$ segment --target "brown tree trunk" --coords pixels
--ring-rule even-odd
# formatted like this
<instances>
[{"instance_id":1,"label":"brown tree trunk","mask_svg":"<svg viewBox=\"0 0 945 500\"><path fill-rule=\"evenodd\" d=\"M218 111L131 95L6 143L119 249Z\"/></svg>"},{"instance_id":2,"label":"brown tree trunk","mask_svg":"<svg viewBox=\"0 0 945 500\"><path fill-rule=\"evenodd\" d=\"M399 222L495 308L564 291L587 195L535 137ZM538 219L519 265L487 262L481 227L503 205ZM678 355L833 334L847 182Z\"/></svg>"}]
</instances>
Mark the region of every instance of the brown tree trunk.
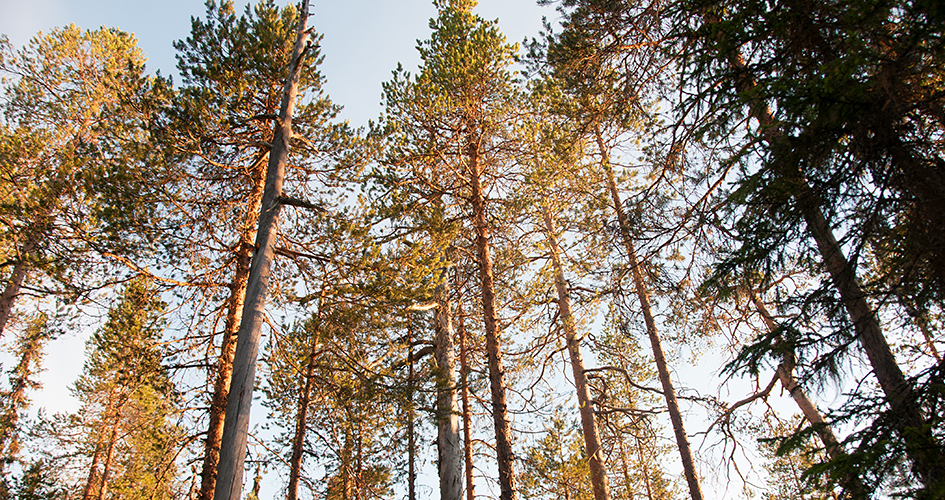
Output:
<instances>
[{"instance_id":1,"label":"brown tree trunk","mask_svg":"<svg viewBox=\"0 0 945 500\"><path fill-rule=\"evenodd\" d=\"M595 500L609 500L611 496L598 426L594 412L593 403L586 377L584 364L570 302L569 294L560 258L560 250L552 217L548 206L543 206L542 211L554 274L555 287L557 292L559 314L570 358L577 396L583 434Z\"/></svg>"},{"instance_id":2,"label":"brown tree trunk","mask_svg":"<svg viewBox=\"0 0 945 500\"><path fill-rule=\"evenodd\" d=\"M674 389L651 309L648 293L634 247L628 220L624 211L617 188L614 173L609 161L609 149L605 146L599 126L596 131L596 137L601 156L601 162L607 176L607 183L616 212L620 231L627 254L628 262L643 315L667 406L670 416L686 479L692 500L702 500L703 497L690 446Z\"/></svg>"},{"instance_id":3,"label":"brown tree trunk","mask_svg":"<svg viewBox=\"0 0 945 500\"><path fill-rule=\"evenodd\" d=\"M308 13L308 0L304 0L301 8L297 35L281 105L269 161L256 241L257 252L252 261L244 308L242 312L227 407L214 496L214 500L240 500L256 362L262 325L264 318L276 240L286 164L292 130L292 117L301 73L302 61L309 34L307 29Z\"/></svg>"},{"instance_id":4,"label":"brown tree trunk","mask_svg":"<svg viewBox=\"0 0 945 500\"><path fill-rule=\"evenodd\" d=\"M415 467L416 453L415 417L414 404L414 364L413 341L413 331L412 326L408 326L408 333L407 342L408 352L407 356L408 368L407 393L408 400L407 403L408 465L408 500L416 500L416 471ZM360 445L359 447L359 478L360 476ZM359 444L360 442L360 432L359 434Z\"/></svg>"},{"instance_id":5,"label":"brown tree trunk","mask_svg":"<svg viewBox=\"0 0 945 500\"><path fill-rule=\"evenodd\" d=\"M289 462L290 474L287 489L287 500L296 500L298 496L298 485L300 477L303 452L306 439L307 419L307 413L310 403L316 362L318 354L319 332L315 331L313 337L305 370L303 387L299 397L295 434L293 438L292 454ZM321 304L319 304L319 316L321 309ZM320 323L317 328L321 328Z\"/></svg>"},{"instance_id":6,"label":"brown tree trunk","mask_svg":"<svg viewBox=\"0 0 945 500\"><path fill-rule=\"evenodd\" d=\"M788 392L821 440L830 458L834 460L844 458L846 454L836 436L813 402L809 398L803 388L794 377L795 358L793 352L786 351L783 355L783 359L777 368L777 374L784 389ZM852 499L867 499L866 491L858 477L853 474L847 474L843 480L843 486ZM768 330L773 332L776 327L773 317L759 298L752 292L752 300L762 317ZM783 339L778 338L777 343L783 343Z\"/></svg>"},{"instance_id":7,"label":"brown tree trunk","mask_svg":"<svg viewBox=\"0 0 945 500\"><path fill-rule=\"evenodd\" d=\"M480 272L482 305L494 423L501 500L514 500L517 496L513 463L514 457L511 444L511 437L504 373L495 302L494 282L490 243L489 228L486 219L485 195L482 186L477 137L471 132L467 149L468 171L472 190L471 201L473 212L473 223L476 234L476 246Z\"/></svg>"},{"instance_id":8,"label":"brown tree trunk","mask_svg":"<svg viewBox=\"0 0 945 500\"><path fill-rule=\"evenodd\" d=\"M437 408L436 412L438 431L437 439L438 451L438 468L440 483L440 500L462 500L462 452L460 443L458 410L456 390L455 362L451 303L447 286L448 276L445 267L441 275L443 280L436 288L435 352L436 370Z\"/></svg>"},{"instance_id":9,"label":"brown tree trunk","mask_svg":"<svg viewBox=\"0 0 945 500\"><path fill-rule=\"evenodd\" d=\"M230 294L226 303L227 310L220 354L216 367L213 393L209 413L209 420L204 454L199 500L212 500L216 479L216 473L223 433L224 420L233 367L239 323L243 308L255 240L262 195L266 178L265 171L262 167L268 157L267 153L262 155L252 170L254 176L251 191L246 205L243 226L241 230L239 247L236 251L236 269L230 285Z\"/></svg>"},{"instance_id":10,"label":"brown tree trunk","mask_svg":"<svg viewBox=\"0 0 945 500\"><path fill-rule=\"evenodd\" d=\"M10 278L0 297L0 337L1 339L11 314L17 297L26 277L28 266L27 262L35 248L35 244L31 235L26 238L27 240L19 251L16 262L14 263Z\"/></svg>"},{"instance_id":11,"label":"brown tree trunk","mask_svg":"<svg viewBox=\"0 0 945 500\"><path fill-rule=\"evenodd\" d=\"M114 421L110 432L103 470L101 478L101 486L99 490L98 500L104 500L106 496L107 492L108 481L114 459L115 448L117 440L121 407L116 410L114 417Z\"/></svg>"},{"instance_id":12,"label":"brown tree trunk","mask_svg":"<svg viewBox=\"0 0 945 500\"><path fill-rule=\"evenodd\" d=\"M93 454L88 477L83 492L82 500L92 500L94 488L97 481L98 467L107 444L104 438L106 429L105 426L112 413L115 409L116 400L117 396L115 387L109 393L104 415L101 432L97 441Z\"/></svg>"},{"instance_id":13,"label":"brown tree trunk","mask_svg":"<svg viewBox=\"0 0 945 500\"><path fill-rule=\"evenodd\" d=\"M466 332L464 322L464 315L461 300L458 304L458 331L460 342L461 399L462 403L463 437L464 472L465 482L466 500L475 500L473 472L471 426L471 412L468 387L469 379L468 349Z\"/></svg>"}]
</instances>

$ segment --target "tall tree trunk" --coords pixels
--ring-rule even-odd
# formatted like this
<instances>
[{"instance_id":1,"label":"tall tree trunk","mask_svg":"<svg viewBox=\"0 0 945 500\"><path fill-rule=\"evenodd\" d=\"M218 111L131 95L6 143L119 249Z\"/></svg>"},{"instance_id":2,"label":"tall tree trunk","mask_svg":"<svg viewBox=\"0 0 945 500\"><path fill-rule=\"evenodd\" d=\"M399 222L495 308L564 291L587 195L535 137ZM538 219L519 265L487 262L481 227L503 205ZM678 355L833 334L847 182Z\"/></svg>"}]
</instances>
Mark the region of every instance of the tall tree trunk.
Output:
<instances>
[{"instance_id":1,"label":"tall tree trunk","mask_svg":"<svg viewBox=\"0 0 945 500\"><path fill-rule=\"evenodd\" d=\"M598 426L594 412L593 403L586 377L584 364L571 307L569 295L560 256L560 250L552 217L547 205L542 205L542 211L554 274L555 287L557 292L559 314L570 358L577 396L586 451L588 457L591 480L594 491L595 500L609 500L611 496Z\"/></svg>"},{"instance_id":2,"label":"tall tree trunk","mask_svg":"<svg viewBox=\"0 0 945 500\"><path fill-rule=\"evenodd\" d=\"M290 474L287 489L287 500L296 500L298 496L298 485L300 477L303 452L306 439L307 419L307 413L310 403L319 343L319 332L317 329L313 337L304 374L304 384L299 397L295 433L293 439L292 454L289 462ZM321 302L319 308L319 317L321 313ZM318 328L322 328L320 323L316 323Z\"/></svg>"},{"instance_id":3,"label":"tall tree trunk","mask_svg":"<svg viewBox=\"0 0 945 500\"><path fill-rule=\"evenodd\" d=\"M633 484L630 476L624 440L624 433L618 432L616 436L619 447L624 485L626 492L624 493L624 497L630 499L635 498Z\"/></svg>"},{"instance_id":4,"label":"tall tree trunk","mask_svg":"<svg viewBox=\"0 0 945 500\"><path fill-rule=\"evenodd\" d=\"M408 368L407 393L408 400L407 405L408 463L408 500L416 500L416 472L415 468L416 452L415 420L414 401L414 364L413 341L413 327L408 325L408 333L407 342L408 352L407 356ZM359 448L359 466L360 464L360 446Z\"/></svg>"},{"instance_id":5,"label":"tall tree trunk","mask_svg":"<svg viewBox=\"0 0 945 500\"><path fill-rule=\"evenodd\" d=\"M463 432L463 447L466 500L475 500L473 472L471 426L471 411L469 397L469 375L470 369L468 361L468 343L461 300L457 303L458 315L458 331L460 342L460 357L461 389Z\"/></svg>"},{"instance_id":6,"label":"tall tree trunk","mask_svg":"<svg viewBox=\"0 0 945 500\"><path fill-rule=\"evenodd\" d=\"M485 195L482 187L479 160L479 142L475 133L470 133L467 151L468 171L472 190L471 197L481 284L481 293L493 414L501 500L514 500L517 496L513 463L514 457L511 444L511 436L501 350L495 306L496 301L494 287L493 267L491 257L489 229L486 219Z\"/></svg>"},{"instance_id":7,"label":"tall tree trunk","mask_svg":"<svg viewBox=\"0 0 945 500\"><path fill-rule=\"evenodd\" d=\"M244 308L242 312L230 389L228 397L214 500L240 500L256 362L270 279L283 192L282 188L292 129L292 117L301 74L302 62L309 35L307 28L308 14L308 0L303 0L294 47L276 129L270 154L265 187L262 200L256 243L257 252L252 261Z\"/></svg>"},{"instance_id":8,"label":"tall tree trunk","mask_svg":"<svg viewBox=\"0 0 945 500\"><path fill-rule=\"evenodd\" d=\"M622 206L613 170L609 160L609 151L604 142L599 126L596 127L596 139L601 153L601 162L607 177L608 188L617 214L620 232L627 254L628 262L641 308L663 391L672 424L686 479L692 500L702 500L703 496L690 446L665 357L657 330L641 268L634 247L628 220Z\"/></svg>"},{"instance_id":9,"label":"tall tree trunk","mask_svg":"<svg viewBox=\"0 0 945 500\"><path fill-rule=\"evenodd\" d=\"M462 454L459 431L459 421L456 388L455 361L453 338L452 309L447 285L448 275L446 267L441 273L442 282L436 287L435 293L437 304L435 326L435 346L437 405L436 413L438 430L437 440L438 450L438 468L440 483L440 500L462 500Z\"/></svg>"},{"instance_id":10,"label":"tall tree trunk","mask_svg":"<svg viewBox=\"0 0 945 500\"><path fill-rule=\"evenodd\" d=\"M93 452L92 460L82 496L83 500L92 500L94 488L97 481L98 468L107 444L105 440L106 431L105 424L109 415L114 411L116 401L116 388L113 388L109 393L104 415L106 416L103 420L102 427Z\"/></svg>"},{"instance_id":11,"label":"tall tree trunk","mask_svg":"<svg viewBox=\"0 0 945 500\"><path fill-rule=\"evenodd\" d=\"M932 434L918 404L918 397L912 384L906 379L897 362L882 331L877 318L857 278L855 270L846 257L823 213L823 202L811 187L798 165L781 166L778 174L792 184L792 193L807 225L809 234L816 244L824 265L853 325L856 336L868 359L888 403L895 414L893 425L905 444L906 453L913 464L913 470L925 486L934 494L945 494L945 460L942 456L941 445ZM750 115L759 121L763 138L775 155L788 146L778 123L765 102L755 99L749 103ZM740 72L739 91L748 94L755 86L754 78L748 74L744 60L738 52L728 54L730 65Z\"/></svg>"},{"instance_id":12,"label":"tall tree trunk","mask_svg":"<svg viewBox=\"0 0 945 500\"><path fill-rule=\"evenodd\" d=\"M25 279L28 268L28 261L35 249L35 243L31 234L29 234L25 243L19 250L16 262L14 263L10 278L0 297L0 337L1 339L9 319L11 315L14 304Z\"/></svg>"},{"instance_id":13,"label":"tall tree trunk","mask_svg":"<svg viewBox=\"0 0 945 500\"><path fill-rule=\"evenodd\" d=\"M638 454L642 469L641 473L642 473L648 500L653 500L653 494L649 470L647 466L648 462L644 455L643 439L639 436L635 436Z\"/></svg>"},{"instance_id":14,"label":"tall tree trunk","mask_svg":"<svg viewBox=\"0 0 945 500\"><path fill-rule=\"evenodd\" d=\"M98 500L104 500L107 493L108 482L114 460L115 448L117 443L119 426L123 404L119 404L116 408L112 417L113 420L107 444L107 449L101 477L101 484L98 496Z\"/></svg>"},{"instance_id":15,"label":"tall tree trunk","mask_svg":"<svg viewBox=\"0 0 945 500\"><path fill-rule=\"evenodd\" d=\"M19 337L17 351L19 360L12 373L16 377L11 379L11 387L3 402L6 407L3 414L0 418L0 443L0 478L6 474L6 466L14 462L19 454L19 425L21 413L27 409L29 400L27 396L27 392L33 383L31 379L36 373L41 364L43 345L48 338L46 334L46 316L41 316L30 322L28 327Z\"/></svg>"},{"instance_id":16,"label":"tall tree trunk","mask_svg":"<svg viewBox=\"0 0 945 500\"><path fill-rule=\"evenodd\" d=\"M242 314L253 253L262 195L265 184L266 174L263 165L269 155L267 151L262 155L252 171L254 176L251 190L245 210L244 221L241 229L239 246L236 251L236 269L230 285L230 294L226 303L226 316L220 354L216 367L213 393L209 413L208 429L206 437L199 500L212 500L215 484L223 433L224 419L233 368L233 364L239 328L239 320Z\"/></svg>"}]
</instances>

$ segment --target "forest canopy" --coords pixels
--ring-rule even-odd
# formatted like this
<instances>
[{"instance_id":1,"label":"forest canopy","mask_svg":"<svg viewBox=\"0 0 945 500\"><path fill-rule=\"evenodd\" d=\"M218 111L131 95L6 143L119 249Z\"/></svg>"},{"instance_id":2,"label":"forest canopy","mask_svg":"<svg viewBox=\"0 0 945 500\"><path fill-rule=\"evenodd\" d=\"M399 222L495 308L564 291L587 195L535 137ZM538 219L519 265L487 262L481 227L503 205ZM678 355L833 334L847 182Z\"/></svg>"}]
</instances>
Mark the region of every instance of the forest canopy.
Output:
<instances>
[{"instance_id":1,"label":"forest canopy","mask_svg":"<svg viewBox=\"0 0 945 500\"><path fill-rule=\"evenodd\" d=\"M208 0L186 37L174 42L177 79L144 69L147 56L133 35L111 26L88 30L72 24L40 33L19 48L0 35L0 371L0 499L450 499L796 499L945 498L945 66L945 8L930 0L785 2L678 0L539 0L553 14L522 44L507 39L497 21L480 16L476 0L435 0L428 30L416 44L417 68L397 65L382 86L380 115L352 126L327 91L322 38L310 21L317 5ZM75 411L47 411L42 390L49 347L76 336L85 341L82 372L70 385Z\"/></svg>"}]
</instances>

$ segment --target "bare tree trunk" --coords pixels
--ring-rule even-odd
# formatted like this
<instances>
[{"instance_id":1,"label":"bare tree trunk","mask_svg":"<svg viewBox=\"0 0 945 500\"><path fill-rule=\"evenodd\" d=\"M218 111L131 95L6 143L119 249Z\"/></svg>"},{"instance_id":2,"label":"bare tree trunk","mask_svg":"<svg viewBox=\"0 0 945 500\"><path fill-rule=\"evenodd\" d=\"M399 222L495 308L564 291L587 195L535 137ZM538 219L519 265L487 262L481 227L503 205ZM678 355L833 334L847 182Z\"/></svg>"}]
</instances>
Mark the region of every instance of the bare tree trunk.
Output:
<instances>
[{"instance_id":1,"label":"bare tree trunk","mask_svg":"<svg viewBox=\"0 0 945 500\"><path fill-rule=\"evenodd\" d=\"M485 196L481 182L477 138L471 132L467 151L468 169L472 191L470 200L473 208L473 222L476 233L476 244L479 264L484 325L492 402L501 500L512 500L517 497L513 462L514 458L511 443L511 435L501 350L495 306L495 295L489 231L485 215Z\"/></svg>"},{"instance_id":2,"label":"bare tree trunk","mask_svg":"<svg viewBox=\"0 0 945 500\"><path fill-rule=\"evenodd\" d=\"M599 126L596 130L596 137L601 156L601 162L606 172L608 186L617 215L620 232L627 254L628 262L643 315L667 406L690 493L692 500L702 500L703 497L690 446L674 389L651 309L648 293L634 247L628 221L621 202L613 170L609 161L609 149L605 146Z\"/></svg>"},{"instance_id":3,"label":"bare tree trunk","mask_svg":"<svg viewBox=\"0 0 945 500\"><path fill-rule=\"evenodd\" d=\"M26 276L28 267L27 261L32 254L35 248L35 242L30 234L23 246L19 251L16 262L14 263L10 278L0 297L0 337L1 339L11 314L15 302Z\"/></svg>"},{"instance_id":4,"label":"bare tree trunk","mask_svg":"<svg viewBox=\"0 0 945 500\"><path fill-rule=\"evenodd\" d=\"M633 483L630 476L629 469L629 465L627 459L624 440L624 433L618 431L616 436L619 447L622 469L623 480L626 491L624 495L625 498L632 499L635 497L634 492Z\"/></svg>"},{"instance_id":5,"label":"bare tree trunk","mask_svg":"<svg viewBox=\"0 0 945 500\"><path fill-rule=\"evenodd\" d=\"M440 483L440 500L462 500L462 452L460 443L458 410L456 390L455 361L453 338L452 312L447 285L448 274L445 267L441 275L442 281L435 290L437 305L436 314L435 351L436 369L438 445L438 467Z\"/></svg>"},{"instance_id":6,"label":"bare tree trunk","mask_svg":"<svg viewBox=\"0 0 945 500\"><path fill-rule=\"evenodd\" d=\"M469 371L467 337L464 322L464 315L461 300L458 304L458 331L460 342L460 364L463 431L463 447L466 500L475 500L473 473L471 427L471 412L468 387L469 379Z\"/></svg>"},{"instance_id":7,"label":"bare tree trunk","mask_svg":"<svg viewBox=\"0 0 945 500\"><path fill-rule=\"evenodd\" d=\"M315 331L313 338L304 375L304 384L299 397L295 434L293 438L292 454L289 462L290 474L287 489L287 500L296 500L298 496L298 485L300 477L303 452L306 439L307 419L307 413L310 403L316 362L318 354L319 332ZM319 309L319 316L321 309L321 303ZM322 328L319 323L318 328Z\"/></svg>"},{"instance_id":8,"label":"bare tree trunk","mask_svg":"<svg viewBox=\"0 0 945 500\"><path fill-rule=\"evenodd\" d=\"M104 415L101 432L97 440L91 463L88 477L83 492L82 500L92 500L94 488L97 481L98 467L107 444L104 438L106 429L105 428L107 420L115 408L116 389L114 387L109 393Z\"/></svg>"},{"instance_id":9,"label":"bare tree trunk","mask_svg":"<svg viewBox=\"0 0 945 500\"><path fill-rule=\"evenodd\" d=\"M240 500L256 362L268 291L277 234L286 163L292 131L292 117L301 74L302 62L309 34L307 29L308 11L308 0L303 0L297 34L277 124L270 155L265 188L262 200L256 243L257 252L253 259L247 289L245 304L242 312L225 420L214 500Z\"/></svg>"},{"instance_id":10,"label":"bare tree trunk","mask_svg":"<svg viewBox=\"0 0 945 500\"><path fill-rule=\"evenodd\" d=\"M555 288L557 292L559 314L570 358L577 396L584 440L589 463L590 474L596 500L609 500L611 496L598 426L594 412L593 403L586 377L584 364L570 302L569 294L560 257L560 250L550 210L544 205L542 210L554 273Z\"/></svg>"},{"instance_id":11,"label":"bare tree trunk","mask_svg":"<svg viewBox=\"0 0 945 500\"><path fill-rule=\"evenodd\" d=\"M209 420L204 454L199 500L212 500L216 479L216 474L222 440L225 413L230 385L239 327L239 320L242 314L253 253L253 247L266 177L262 162L269 156L267 151L253 168L254 182L249 196L240 237L240 243L236 253L236 269L230 287L230 293L226 305L227 314L224 328L220 355L217 362L213 394L209 411Z\"/></svg>"}]
</instances>

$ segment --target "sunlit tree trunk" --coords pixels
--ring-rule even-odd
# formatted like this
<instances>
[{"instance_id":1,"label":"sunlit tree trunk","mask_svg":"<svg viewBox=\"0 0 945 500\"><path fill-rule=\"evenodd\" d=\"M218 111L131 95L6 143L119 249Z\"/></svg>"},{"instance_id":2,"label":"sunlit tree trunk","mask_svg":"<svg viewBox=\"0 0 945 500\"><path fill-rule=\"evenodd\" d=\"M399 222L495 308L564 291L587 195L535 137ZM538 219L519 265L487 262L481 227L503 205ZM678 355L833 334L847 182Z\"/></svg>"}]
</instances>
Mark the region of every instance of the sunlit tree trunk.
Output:
<instances>
[{"instance_id":1,"label":"sunlit tree trunk","mask_svg":"<svg viewBox=\"0 0 945 500\"><path fill-rule=\"evenodd\" d=\"M821 440L830 458L836 460L846 456L835 434L806 392L794 377L795 358L793 351L784 351L782 362L777 366L777 374L783 387L790 395ZM852 474L847 474L843 479L843 485L849 495L855 499L862 499L867 498L865 490L858 477ZM752 300L763 319L769 331L773 331L777 328L773 317L758 296L752 293ZM783 339L778 339L778 343L783 343Z\"/></svg>"},{"instance_id":2,"label":"sunlit tree trunk","mask_svg":"<svg viewBox=\"0 0 945 500\"><path fill-rule=\"evenodd\" d=\"M16 262L14 263L10 278L0 297L0 337L2 337L9 319L11 315L14 304L26 277L28 266L27 261L36 247L30 235L25 243L20 249Z\"/></svg>"},{"instance_id":3,"label":"sunlit tree trunk","mask_svg":"<svg viewBox=\"0 0 945 500\"><path fill-rule=\"evenodd\" d=\"M493 267L491 254L489 229L486 217L485 196L481 182L482 171L479 164L478 137L474 132L469 134L467 148L468 173L472 190L471 201L473 212L473 222L476 234L476 244L480 275L484 325L492 402L501 500L513 500L517 495L516 491L510 428L504 372L495 305L496 301L494 287Z\"/></svg>"},{"instance_id":4,"label":"sunlit tree trunk","mask_svg":"<svg viewBox=\"0 0 945 500\"><path fill-rule=\"evenodd\" d=\"M593 403L585 373L585 368L570 302L569 294L561 262L560 251L553 220L549 208L544 204L542 211L554 274L555 287L557 292L559 314L570 358L577 396L590 474L596 500L609 500L611 496L598 426L594 412Z\"/></svg>"},{"instance_id":5,"label":"sunlit tree trunk","mask_svg":"<svg viewBox=\"0 0 945 500\"><path fill-rule=\"evenodd\" d=\"M299 395L295 433L293 437L292 453L289 463L290 471L287 489L287 500L296 500L298 496L298 488L301 471L302 460L305 442L309 407L311 403L311 395L313 387L316 362L318 356L319 336L317 329L313 334L311 346L308 355L308 361L305 368L303 387ZM317 328L321 328L321 324L317 323ZM320 304L318 312L322 310Z\"/></svg>"}]
</instances>

